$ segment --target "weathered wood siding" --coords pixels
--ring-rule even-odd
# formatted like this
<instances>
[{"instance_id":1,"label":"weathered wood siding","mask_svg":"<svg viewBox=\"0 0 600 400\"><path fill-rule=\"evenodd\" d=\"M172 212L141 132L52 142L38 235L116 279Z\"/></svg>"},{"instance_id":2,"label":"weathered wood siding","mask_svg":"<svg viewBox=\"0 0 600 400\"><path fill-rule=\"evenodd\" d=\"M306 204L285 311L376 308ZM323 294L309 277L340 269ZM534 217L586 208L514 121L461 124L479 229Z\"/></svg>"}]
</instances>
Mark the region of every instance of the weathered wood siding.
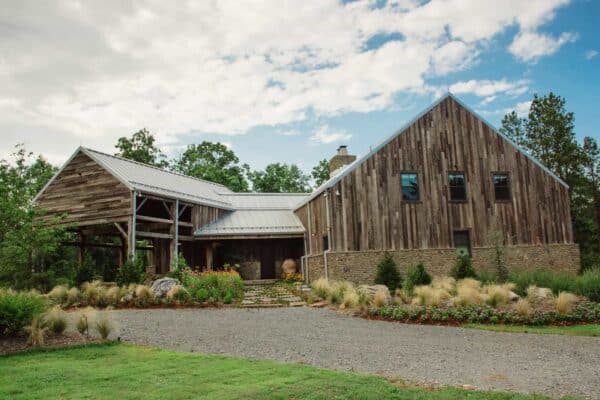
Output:
<instances>
[{"instance_id":1,"label":"weathered wood siding","mask_svg":"<svg viewBox=\"0 0 600 400\"><path fill-rule=\"evenodd\" d=\"M81 225L97 224L125 220L131 215L131 193L128 188L112 175L85 154L79 152L61 172L39 197L36 204L47 212L43 219L47 219L66 214L65 223L77 223Z\"/></svg>"},{"instance_id":2,"label":"weathered wood siding","mask_svg":"<svg viewBox=\"0 0 600 400\"><path fill-rule=\"evenodd\" d=\"M330 190L328 201L326 191L296 212L307 229L310 206L310 254L317 254L323 251L323 236L327 231L326 204L329 204L331 227L330 239L333 250L338 251L395 249L446 248L453 247L453 230L469 230L472 247L490 246L494 232L502 232L508 244L573 243L568 189L449 96L340 181ZM400 174L405 171L418 172L420 201L415 203L404 202L401 197ZM467 202L449 202L448 172L465 171L467 186ZM493 172L510 172L511 202L496 202L491 177Z\"/></svg>"},{"instance_id":3,"label":"weathered wood siding","mask_svg":"<svg viewBox=\"0 0 600 400\"><path fill-rule=\"evenodd\" d=\"M194 205L192 209L192 217L193 229L194 231L207 224L216 220L225 214L229 212L229 211L209 206L203 205Z\"/></svg>"}]
</instances>

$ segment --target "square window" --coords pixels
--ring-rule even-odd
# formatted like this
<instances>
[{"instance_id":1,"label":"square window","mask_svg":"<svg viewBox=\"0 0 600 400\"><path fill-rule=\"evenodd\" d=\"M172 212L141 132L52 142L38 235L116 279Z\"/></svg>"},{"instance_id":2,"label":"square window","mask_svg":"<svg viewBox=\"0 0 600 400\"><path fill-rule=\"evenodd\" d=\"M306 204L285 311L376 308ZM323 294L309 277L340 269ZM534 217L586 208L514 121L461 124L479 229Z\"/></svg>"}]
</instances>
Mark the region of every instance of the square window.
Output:
<instances>
[{"instance_id":1,"label":"square window","mask_svg":"<svg viewBox=\"0 0 600 400\"><path fill-rule=\"evenodd\" d=\"M449 173L448 178L450 197L451 201L466 201L466 183L465 174L461 172L452 172L454 173Z\"/></svg>"},{"instance_id":2,"label":"square window","mask_svg":"<svg viewBox=\"0 0 600 400\"><path fill-rule=\"evenodd\" d=\"M405 201L419 201L419 188L417 174L415 173L401 173L401 179L402 199Z\"/></svg>"},{"instance_id":3,"label":"square window","mask_svg":"<svg viewBox=\"0 0 600 400\"><path fill-rule=\"evenodd\" d=\"M510 181L508 173L492 173L492 180L494 187L495 201L509 201L511 196L510 191Z\"/></svg>"}]
</instances>

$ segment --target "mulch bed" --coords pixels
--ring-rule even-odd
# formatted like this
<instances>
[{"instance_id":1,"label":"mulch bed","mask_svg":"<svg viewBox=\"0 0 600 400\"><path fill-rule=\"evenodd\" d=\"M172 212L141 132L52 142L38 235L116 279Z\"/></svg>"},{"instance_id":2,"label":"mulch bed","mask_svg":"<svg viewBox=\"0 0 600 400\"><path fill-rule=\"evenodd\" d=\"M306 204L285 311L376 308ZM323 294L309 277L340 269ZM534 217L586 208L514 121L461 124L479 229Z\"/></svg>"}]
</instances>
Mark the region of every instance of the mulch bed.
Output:
<instances>
[{"instance_id":1,"label":"mulch bed","mask_svg":"<svg viewBox=\"0 0 600 400\"><path fill-rule=\"evenodd\" d=\"M75 332L66 332L60 335L46 334L42 348L49 348L64 347L96 342L97 340L88 338ZM8 337L0 337L0 356L15 353L21 352L33 349L33 348L28 342L28 336L23 334L23 335Z\"/></svg>"}]
</instances>

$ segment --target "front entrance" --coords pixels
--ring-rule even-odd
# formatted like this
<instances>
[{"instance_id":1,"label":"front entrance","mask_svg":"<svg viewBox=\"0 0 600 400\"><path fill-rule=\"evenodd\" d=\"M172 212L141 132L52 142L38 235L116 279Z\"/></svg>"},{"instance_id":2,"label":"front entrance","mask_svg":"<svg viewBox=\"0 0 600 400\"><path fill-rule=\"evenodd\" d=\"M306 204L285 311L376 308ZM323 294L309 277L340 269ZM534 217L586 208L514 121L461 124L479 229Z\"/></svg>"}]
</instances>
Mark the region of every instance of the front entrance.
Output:
<instances>
[{"instance_id":1,"label":"front entrance","mask_svg":"<svg viewBox=\"0 0 600 400\"><path fill-rule=\"evenodd\" d=\"M300 267L300 259L303 254L303 238L292 238L270 239L221 239L212 241L214 246L214 261L213 265L214 269L221 269L224 265L228 264L232 265L239 264L241 268L240 273L244 279L252 280L257 279L277 279L281 277L281 265L285 259L295 259L299 271ZM199 243L208 244L206 240Z\"/></svg>"}]
</instances>

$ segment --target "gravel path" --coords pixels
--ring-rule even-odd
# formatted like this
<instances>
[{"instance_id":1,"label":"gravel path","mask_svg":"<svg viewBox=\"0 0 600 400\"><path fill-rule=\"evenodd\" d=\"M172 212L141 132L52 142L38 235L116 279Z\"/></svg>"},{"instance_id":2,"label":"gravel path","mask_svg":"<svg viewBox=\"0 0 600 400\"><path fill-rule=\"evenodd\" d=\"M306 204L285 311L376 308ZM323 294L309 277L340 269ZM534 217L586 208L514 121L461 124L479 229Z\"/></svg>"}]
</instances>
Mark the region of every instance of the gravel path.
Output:
<instances>
[{"instance_id":1,"label":"gravel path","mask_svg":"<svg viewBox=\"0 0 600 400\"><path fill-rule=\"evenodd\" d=\"M306 308L256 309L123 310L113 312L114 319L118 322L120 339L131 342L155 345L180 351L203 352L307 364L335 369L380 374L390 377L399 377L413 381L452 385L472 385L480 389L487 389L542 393L556 398L568 394L600 399L600 338L490 332L448 327L412 325L381 321L371 321L341 315L331 310Z\"/></svg>"}]
</instances>

